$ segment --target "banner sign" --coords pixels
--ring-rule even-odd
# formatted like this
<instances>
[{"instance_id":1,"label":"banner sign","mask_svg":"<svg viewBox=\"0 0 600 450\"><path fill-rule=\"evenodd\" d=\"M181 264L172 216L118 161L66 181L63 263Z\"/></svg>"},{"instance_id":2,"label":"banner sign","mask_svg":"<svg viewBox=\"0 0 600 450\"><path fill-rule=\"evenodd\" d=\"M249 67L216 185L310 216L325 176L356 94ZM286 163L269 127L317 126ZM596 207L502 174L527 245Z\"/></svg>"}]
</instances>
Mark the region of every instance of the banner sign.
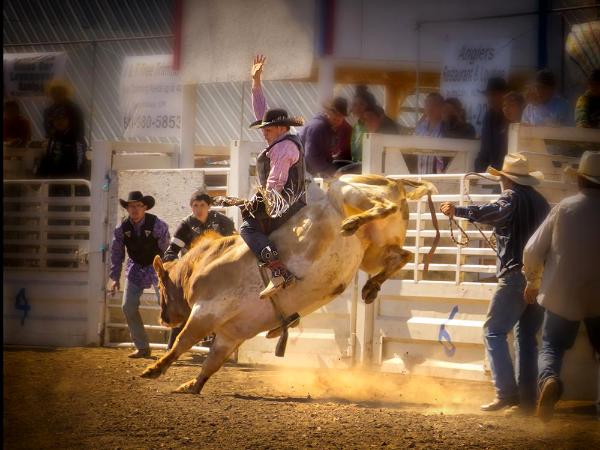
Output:
<instances>
[{"instance_id":1,"label":"banner sign","mask_svg":"<svg viewBox=\"0 0 600 450\"><path fill-rule=\"evenodd\" d=\"M45 87L48 82L54 79L64 77L67 55L63 52L53 52L49 53L4 53L3 58L4 80L4 96L9 97L41 97L45 96Z\"/></svg>"},{"instance_id":2,"label":"banner sign","mask_svg":"<svg viewBox=\"0 0 600 450\"><path fill-rule=\"evenodd\" d=\"M445 98L454 97L459 98L466 110L467 121L473 125L479 136L481 129L482 121L487 108L485 97L482 92L486 86L488 78L492 76L503 76L506 80L510 67L510 43L505 40L500 41L475 41L463 42L459 41L449 42L445 52L445 57L441 77L441 93Z\"/></svg>"},{"instance_id":3,"label":"banner sign","mask_svg":"<svg viewBox=\"0 0 600 450\"><path fill-rule=\"evenodd\" d=\"M120 106L124 138L139 137L180 137L182 101L182 91L179 74L172 67L173 55L152 55L129 57L125 58L120 81Z\"/></svg>"}]
</instances>

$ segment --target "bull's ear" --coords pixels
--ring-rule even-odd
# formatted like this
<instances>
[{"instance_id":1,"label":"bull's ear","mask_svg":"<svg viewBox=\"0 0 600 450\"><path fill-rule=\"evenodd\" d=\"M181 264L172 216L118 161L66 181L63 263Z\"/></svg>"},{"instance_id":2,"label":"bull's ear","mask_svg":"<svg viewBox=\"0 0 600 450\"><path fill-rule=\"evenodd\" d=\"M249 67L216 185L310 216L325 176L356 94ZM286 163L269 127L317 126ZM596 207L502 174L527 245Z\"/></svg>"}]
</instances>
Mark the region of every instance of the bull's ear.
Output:
<instances>
[{"instance_id":1,"label":"bull's ear","mask_svg":"<svg viewBox=\"0 0 600 450\"><path fill-rule=\"evenodd\" d=\"M165 270L161 259L159 255L156 255L153 262L153 266L156 272L160 279L164 279L167 275L167 271Z\"/></svg>"}]
</instances>

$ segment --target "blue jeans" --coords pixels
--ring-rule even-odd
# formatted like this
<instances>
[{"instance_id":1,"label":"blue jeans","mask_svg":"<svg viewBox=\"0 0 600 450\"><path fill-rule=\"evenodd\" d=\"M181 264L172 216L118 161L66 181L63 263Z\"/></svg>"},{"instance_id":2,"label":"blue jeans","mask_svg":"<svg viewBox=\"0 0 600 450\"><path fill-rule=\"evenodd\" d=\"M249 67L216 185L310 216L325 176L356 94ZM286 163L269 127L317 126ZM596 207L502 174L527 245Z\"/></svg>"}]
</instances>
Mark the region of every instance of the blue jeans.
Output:
<instances>
[{"instance_id":1,"label":"blue jeans","mask_svg":"<svg viewBox=\"0 0 600 450\"><path fill-rule=\"evenodd\" d=\"M514 270L499 278L497 288L492 298L484 325L484 337L497 397L502 399L519 397L523 406L535 406L537 390L537 342L536 335L543 321L543 309L537 304L530 305L526 303L523 296L526 283L525 276L518 270ZM516 367L516 372L510 356L507 338L508 333L514 328Z\"/></svg>"},{"instance_id":2,"label":"blue jeans","mask_svg":"<svg viewBox=\"0 0 600 450\"><path fill-rule=\"evenodd\" d=\"M560 381L560 374L564 353L573 346L576 339L580 323L580 321L571 321L563 318L545 309L542 337L542 344L539 356L539 376L538 381L540 389L547 378L553 377ZM583 319L585 324L590 342L597 355L600 355L600 317Z\"/></svg>"},{"instance_id":3,"label":"blue jeans","mask_svg":"<svg viewBox=\"0 0 600 450\"><path fill-rule=\"evenodd\" d=\"M126 319L132 341L137 349L142 350L149 349L149 342L139 310L141 296L144 290L143 288L127 280L126 281L123 296L122 309ZM153 286L157 296L158 303L160 303L160 295L157 286Z\"/></svg>"}]
</instances>

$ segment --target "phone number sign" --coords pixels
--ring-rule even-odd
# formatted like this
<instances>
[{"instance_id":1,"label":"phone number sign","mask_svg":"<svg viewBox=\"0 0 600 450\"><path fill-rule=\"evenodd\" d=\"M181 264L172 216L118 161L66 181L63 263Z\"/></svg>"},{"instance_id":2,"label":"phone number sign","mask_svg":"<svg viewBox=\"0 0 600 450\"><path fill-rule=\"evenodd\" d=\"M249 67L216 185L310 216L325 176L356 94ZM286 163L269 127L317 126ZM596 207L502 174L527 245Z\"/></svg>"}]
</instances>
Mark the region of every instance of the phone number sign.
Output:
<instances>
[{"instance_id":1,"label":"phone number sign","mask_svg":"<svg viewBox=\"0 0 600 450\"><path fill-rule=\"evenodd\" d=\"M120 86L120 106L124 138L141 137L180 137L182 100L182 92L179 74L172 69L172 55L151 55L130 57L125 58L121 75Z\"/></svg>"}]
</instances>

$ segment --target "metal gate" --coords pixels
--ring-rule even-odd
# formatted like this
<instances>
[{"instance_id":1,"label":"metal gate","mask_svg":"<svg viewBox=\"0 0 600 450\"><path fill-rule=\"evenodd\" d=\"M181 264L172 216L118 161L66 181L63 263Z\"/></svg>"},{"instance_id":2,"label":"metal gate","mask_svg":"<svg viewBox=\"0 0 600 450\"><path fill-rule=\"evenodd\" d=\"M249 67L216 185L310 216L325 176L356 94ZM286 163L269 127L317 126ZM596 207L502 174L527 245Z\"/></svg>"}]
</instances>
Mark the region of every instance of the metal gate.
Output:
<instances>
[{"instance_id":1,"label":"metal gate","mask_svg":"<svg viewBox=\"0 0 600 450\"><path fill-rule=\"evenodd\" d=\"M3 184L4 190L4 222L3 259L4 265L3 306L4 344L64 346L86 345L88 274L87 258L89 250L90 208L90 183L86 180L69 179L39 180L5 180Z\"/></svg>"}]
</instances>

